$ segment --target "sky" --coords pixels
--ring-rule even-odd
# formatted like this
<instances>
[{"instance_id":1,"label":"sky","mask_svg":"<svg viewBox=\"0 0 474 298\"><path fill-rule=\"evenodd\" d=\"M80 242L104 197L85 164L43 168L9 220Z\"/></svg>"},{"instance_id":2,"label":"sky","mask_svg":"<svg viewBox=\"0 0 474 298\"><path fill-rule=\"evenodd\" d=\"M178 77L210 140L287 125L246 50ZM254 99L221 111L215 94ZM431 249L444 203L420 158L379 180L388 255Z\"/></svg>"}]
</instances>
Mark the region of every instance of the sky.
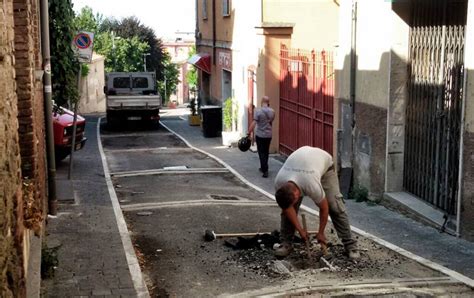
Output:
<instances>
[{"instance_id":1,"label":"sky","mask_svg":"<svg viewBox=\"0 0 474 298\"><path fill-rule=\"evenodd\" d=\"M90 6L95 13L99 13L106 17L110 17L121 18L131 16L135 16L144 24L154 29L157 36L165 39L177 37L174 33L177 31L186 32L194 32L195 24L195 0L127 0L72 0L74 7L74 11L79 12L85 6Z\"/></svg>"}]
</instances>

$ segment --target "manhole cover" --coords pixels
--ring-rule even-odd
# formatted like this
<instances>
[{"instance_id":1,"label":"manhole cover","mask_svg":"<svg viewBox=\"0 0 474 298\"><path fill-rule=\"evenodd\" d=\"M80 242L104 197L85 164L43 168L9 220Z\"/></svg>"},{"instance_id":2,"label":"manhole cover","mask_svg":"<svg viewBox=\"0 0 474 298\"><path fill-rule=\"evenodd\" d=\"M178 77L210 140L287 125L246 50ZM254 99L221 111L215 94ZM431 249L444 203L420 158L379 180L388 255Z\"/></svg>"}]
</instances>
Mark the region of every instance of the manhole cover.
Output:
<instances>
[{"instance_id":1,"label":"manhole cover","mask_svg":"<svg viewBox=\"0 0 474 298\"><path fill-rule=\"evenodd\" d=\"M236 196L217 195L210 195L211 198L215 200L231 200L236 201L240 199Z\"/></svg>"}]
</instances>

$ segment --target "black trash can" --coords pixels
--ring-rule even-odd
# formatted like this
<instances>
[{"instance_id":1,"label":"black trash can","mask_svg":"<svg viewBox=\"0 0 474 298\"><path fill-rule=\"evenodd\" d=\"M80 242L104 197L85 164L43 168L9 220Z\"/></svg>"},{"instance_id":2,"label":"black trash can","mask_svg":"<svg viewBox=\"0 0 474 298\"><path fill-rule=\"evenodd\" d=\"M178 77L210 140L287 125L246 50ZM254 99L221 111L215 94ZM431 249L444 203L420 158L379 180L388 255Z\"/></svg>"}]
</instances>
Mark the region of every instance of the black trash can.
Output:
<instances>
[{"instance_id":1,"label":"black trash can","mask_svg":"<svg viewBox=\"0 0 474 298\"><path fill-rule=\"evenodd\" d=\"M217 137L221 137L222 125L222 108L219 106L201 106L202 122L202 129L204 137L208 138Z\"/></svg>"}]
</instances>

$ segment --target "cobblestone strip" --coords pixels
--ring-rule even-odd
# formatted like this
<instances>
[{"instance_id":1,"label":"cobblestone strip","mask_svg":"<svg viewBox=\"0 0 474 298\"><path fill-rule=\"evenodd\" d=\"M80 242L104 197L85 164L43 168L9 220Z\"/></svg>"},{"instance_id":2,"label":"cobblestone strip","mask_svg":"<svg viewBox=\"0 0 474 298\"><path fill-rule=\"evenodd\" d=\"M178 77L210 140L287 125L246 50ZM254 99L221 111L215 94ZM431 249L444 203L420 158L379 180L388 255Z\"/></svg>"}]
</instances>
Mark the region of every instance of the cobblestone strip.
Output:
<instances>
[{"instance_id":1,"label":"cobblestone strip","mask_svg":"<svg viewBox=\"0 0 474 298\"><path fill-rule=\"evenodd\" d=\"M128 265L135 289L138 297L150 297L147 287L142 275L138 260L136 256L122 211L113 185L105 156L100 137L100 127L101 119L100 117L97 126L97 140L102 162L105 177L109 193L121 238L126 255Z\"/></svg>"}]
</instances>

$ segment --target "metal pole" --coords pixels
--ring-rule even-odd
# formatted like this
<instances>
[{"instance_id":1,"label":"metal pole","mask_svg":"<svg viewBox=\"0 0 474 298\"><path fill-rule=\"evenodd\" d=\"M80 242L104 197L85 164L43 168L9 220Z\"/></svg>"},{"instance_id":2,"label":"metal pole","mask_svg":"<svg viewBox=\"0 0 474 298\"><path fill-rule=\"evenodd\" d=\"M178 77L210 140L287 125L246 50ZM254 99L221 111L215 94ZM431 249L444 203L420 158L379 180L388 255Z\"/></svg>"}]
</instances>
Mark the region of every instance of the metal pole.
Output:
<instances>
[{"instance_id":1,"label":"metal pole","mask_svg":"<svg viewBox=\"0 0 474 298\"><path fill-rule=\"evenodd\" d=\"M143 54L144 66L144 72L148 71L147 70L146 63L146 54Z\"/></svg>"},{"instance_id":2,"label":"metal pole","mask_svg":"<svg viewBox=\"0 0 474 298\"><path fill-rule=\"evenodd\" d=\"M41 31L41 41L42 49L44 74L43 78L45 119L47 159L48 167L48 211L52 216L57 214L56 180L56 166L55 162L54 139L52 117L52 93L51 70L50 42L49 33L49 23L48 0L41 0L40 7Z\"/></svg>"},{"instance_id":3,"label":"metal pole","mask_svg":"<svg viewBox=\"0 0 474 298\"><path fill-rule=\"evenodd\" d=\"M167 96L167 85L166 74L164 74L164 96L165 94L164 102L166 102Z\"/></svg>"},{"instance_id":4,"label":"metal pole","mask_svg":"<svg viewBox=\"0 0 474 298\"><path fill-rule=\"evenodd\" d=\"M68 179L71 180L72 171L73 165L73 154L75 150L76 140L77 120L77 113L78 105L80 100L81 92L81 85L82 67L82 63L79 63L78 82L78 87L79 97L75 103L74 109L73 124L72 142L69 163Z\"/></svg>"}]
</instances>

